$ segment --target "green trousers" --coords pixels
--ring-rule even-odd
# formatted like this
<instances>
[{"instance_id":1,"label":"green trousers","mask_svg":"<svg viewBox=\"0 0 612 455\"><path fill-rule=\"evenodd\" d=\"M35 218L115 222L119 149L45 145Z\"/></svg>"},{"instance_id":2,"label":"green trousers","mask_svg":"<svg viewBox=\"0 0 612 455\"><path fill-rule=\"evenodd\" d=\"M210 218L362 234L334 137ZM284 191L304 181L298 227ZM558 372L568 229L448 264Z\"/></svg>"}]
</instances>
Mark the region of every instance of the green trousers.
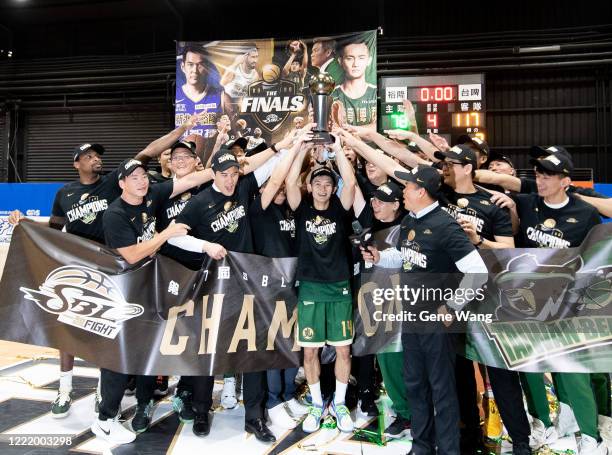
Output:
<instances>
[{"instance_id":1,"label":"green trousers","mask_svg":"<svg viewBox=\"0 0 612 455\"><path fill-rule=\"evenodd\" d=\"M598 410L598 414L603 415L608 417L612 417L611 395L610 382L610 377L609 373L591 373L591 380L593 391L594 392Z\"/></svg>"},{"instance_id":2,"label":"green trousers","mask_svg":"<svg viewBox=\"0 0 612 455\"><path fill-rule=\"evenodd\" d=\"M559 401L569 405L572 409L581 432L594 438L598 439L597 420L598 409L591 383L591 374L585 373L552 373L553 380ZM521 378L530 414L539 419L548 427L552 425L549 413L549 407L544 384L544 375L540 373L521 373Z\"/></svg>"},{"instance_id":3,"label":"green trousers","mask_svg":"<svg viewBox=\"0 0 612 455\"><path fill-rule=\"evenodd\" d=\"M402 352L390 352L386 353L381 353L377 354L377 360L380 368L387 393L393 404L393 408L397 414L407 420L411 420L411 412L407 398L404 376L404 357Z\"/></svg>"}]
</instances>

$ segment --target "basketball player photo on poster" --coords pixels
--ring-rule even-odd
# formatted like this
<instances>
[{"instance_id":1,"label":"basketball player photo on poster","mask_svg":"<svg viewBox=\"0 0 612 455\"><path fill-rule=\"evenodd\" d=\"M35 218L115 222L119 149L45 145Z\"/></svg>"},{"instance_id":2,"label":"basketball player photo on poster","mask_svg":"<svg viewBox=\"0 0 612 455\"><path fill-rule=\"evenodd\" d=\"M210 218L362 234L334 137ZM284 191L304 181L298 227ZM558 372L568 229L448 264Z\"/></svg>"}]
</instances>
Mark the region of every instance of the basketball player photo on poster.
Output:
<instances>
[{"instance_id":1,"label":"basketball player photo on poster","mask_svg":"<svg viewBox=\"0 0 612 455\"><path fill-rule=\"evenodd\" d=\"M280 140L293 129L311 121L313 116L309 98L309 79L321 72L329 74L336 84L332 94L332 122L341 125L350 124L376 127L377 112L376 59L376 30L363 32L307 39L297 38L289 40L262 39L238 41L177 42L175 125L180 126L194 113L206 113L195 127L185 134L198 134L204 138L204 155L210 154L216 142L242 141L246 155L256 153L264 142L269 144Z\"/></svg>"}]
</instances>

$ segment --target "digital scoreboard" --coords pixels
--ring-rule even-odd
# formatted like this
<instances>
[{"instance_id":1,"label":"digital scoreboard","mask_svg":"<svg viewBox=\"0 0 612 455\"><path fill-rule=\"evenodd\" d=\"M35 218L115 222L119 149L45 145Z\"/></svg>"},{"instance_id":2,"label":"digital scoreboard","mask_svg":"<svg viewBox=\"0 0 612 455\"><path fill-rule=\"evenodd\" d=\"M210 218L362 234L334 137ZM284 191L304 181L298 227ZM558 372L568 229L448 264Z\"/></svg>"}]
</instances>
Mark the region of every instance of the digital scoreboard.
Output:
<instances>
[{"instance_id":1,"label":"digital scoreboard","mask_svg":"<svg viewBox=\"0 0 612 455\"><path fill-rule=\"evenodd\" d=\"M397 129L411 129L411 117L406 115L402 101L407 98L412 103L419 134L436 133L445 138L450 144L454 144L459 136L466 134L486 139L484 84L484 74L475 74L422 76L394 77L384 77L380 78L379 91L381 100L380 121L380 130Z\"/></svg>"}]
</instances>

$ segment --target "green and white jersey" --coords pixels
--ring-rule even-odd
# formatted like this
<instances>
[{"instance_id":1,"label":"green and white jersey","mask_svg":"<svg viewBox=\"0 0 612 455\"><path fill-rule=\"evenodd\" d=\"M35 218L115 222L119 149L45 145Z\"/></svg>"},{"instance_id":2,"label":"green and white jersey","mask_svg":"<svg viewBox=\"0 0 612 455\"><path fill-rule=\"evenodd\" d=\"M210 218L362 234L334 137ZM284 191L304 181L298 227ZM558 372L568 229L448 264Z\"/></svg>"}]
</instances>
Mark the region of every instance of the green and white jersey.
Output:
<instances>
[{"instance_id":1,"label":"green and white jersey","mask_svg":"<svg viewBox=\"0 0 612 455\"><path fill-rule=\"evenodd\" d=\"M355 99L348 96L343 90L341 86L337 86L334 90L331 95L334 100L339 100L344 107L346 114L346 119L348 124L358 126L372 123L376 123L377 109L377 89L375 85L367 84L367 89L363 96Z\"/></svg>"}]
</instances>

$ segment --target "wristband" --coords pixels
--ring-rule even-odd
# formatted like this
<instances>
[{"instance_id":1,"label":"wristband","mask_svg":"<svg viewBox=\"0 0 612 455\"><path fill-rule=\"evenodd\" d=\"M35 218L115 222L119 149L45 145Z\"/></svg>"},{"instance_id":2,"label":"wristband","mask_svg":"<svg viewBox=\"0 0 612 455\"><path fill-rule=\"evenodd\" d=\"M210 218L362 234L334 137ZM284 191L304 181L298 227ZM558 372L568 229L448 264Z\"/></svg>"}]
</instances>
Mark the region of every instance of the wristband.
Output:
<instances>
[{"instance_id":1,"label":"wristband","mask_svg":"<svg viewBox=\"0 0 612 455\"><path fill-rule=\"evenodd\" d=\"M276 144L271 144L270 147L274 152L274 153L278 153L278 149L276 148Z\"/></svg>"},{"instance_id":2,"label":"wristband","mask_svg":"<svg viewBox=\"0 0 612 455\"><path fill-rule=\"evenodd\" d=\"M483 244L484 240L482 236L479 236L479 242L474 246L479 247Z\"/></svg>"}]
</instances>

